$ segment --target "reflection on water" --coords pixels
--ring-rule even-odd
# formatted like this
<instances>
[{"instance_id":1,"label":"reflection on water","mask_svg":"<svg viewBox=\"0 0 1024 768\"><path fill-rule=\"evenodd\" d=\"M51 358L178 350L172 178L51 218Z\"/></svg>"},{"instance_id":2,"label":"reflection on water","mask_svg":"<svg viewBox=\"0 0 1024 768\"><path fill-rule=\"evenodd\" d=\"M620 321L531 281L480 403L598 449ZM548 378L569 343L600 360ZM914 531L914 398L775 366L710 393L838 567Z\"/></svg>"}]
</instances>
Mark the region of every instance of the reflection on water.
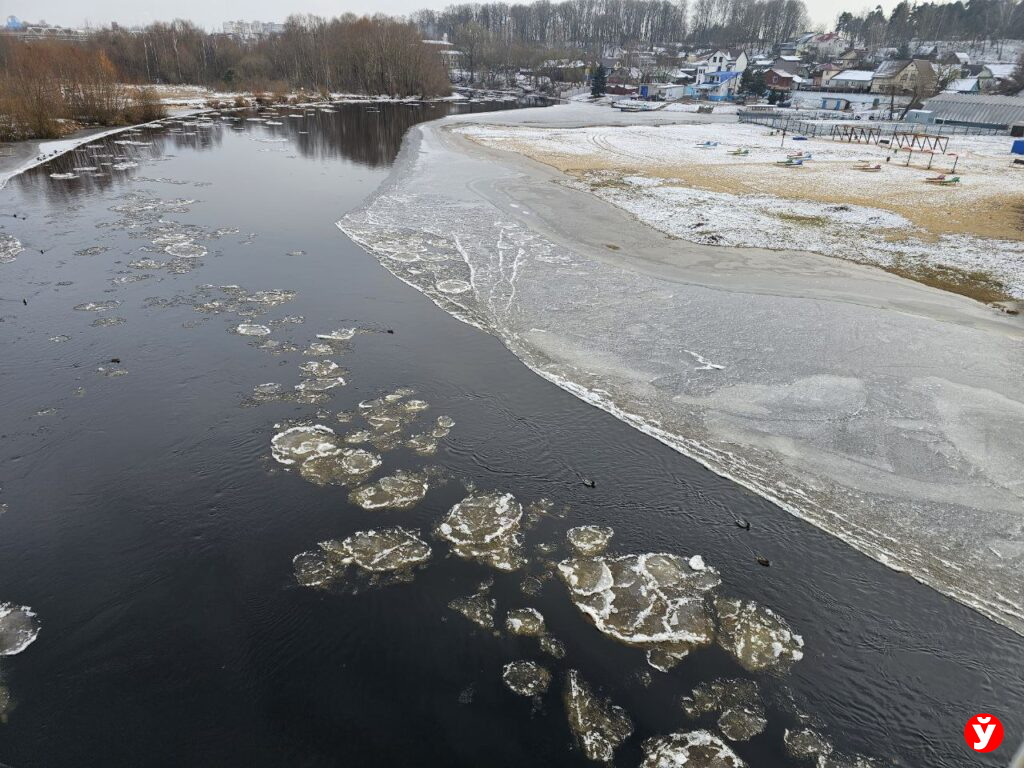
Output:
<instances>
[{"instance_id":1,"label":"reflection on water","mask_svg":"<svg viewBox=\"0 0 1024 768\"><path fill-rule=\"evenodd\" d=\"M914 732L925 729L950 677L968 700L1012 704L1015 695L983 680L945 645L950 626L962 626L987 664L1005 665L1007 645L998 631L858 556L534 377L489 339L443 315L341 236L331 223L379 184L409 125L464 106L350 105L335 110L283 108L272 114L209 114L98 141L23 176L6 192L0 212L28 215L5 224L0 246L16 256L1 265L5 410L0 565L0 608L0 648L24 650L0 666L0 761L76 766L83 741L102 744L98 762L130 766L164 755L177 764L540 765L751 766L907 764L905 739L871 761L857 754L877 745L878 720L909 701L928 700L927 713L908 716ZM910 661L885 659L877 649L908 645L909 634L924 651ZM752 534L778 565L766 577L748 555ZM953 767L954 742L935 741L929 765ZM456 303L467 282L453 276L437 284ZM737 530L732 513L758 519L757 534ZM455 259L427 248L421 261ZM581 488L580 468L601 482Z\"/></svg>"}]
</instances>

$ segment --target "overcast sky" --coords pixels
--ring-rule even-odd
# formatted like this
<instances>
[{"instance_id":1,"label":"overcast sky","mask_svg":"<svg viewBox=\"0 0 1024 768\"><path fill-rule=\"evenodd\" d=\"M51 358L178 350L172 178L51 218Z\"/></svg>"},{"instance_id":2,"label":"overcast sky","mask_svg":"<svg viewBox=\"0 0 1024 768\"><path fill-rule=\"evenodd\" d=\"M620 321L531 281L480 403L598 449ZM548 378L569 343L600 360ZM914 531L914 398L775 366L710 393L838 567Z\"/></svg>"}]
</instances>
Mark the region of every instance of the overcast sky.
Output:
<instances>
[{"instance_id":1,"label":"overcast sky","mask_svg":"<svg viewBox=\"0 0 1024 768\"><path fill-rule=\"evenodd\" d=\"M82 26L87 22L95 26L106 25L113 21L128 25L146 24L153 21L186 18L208 29L219 29L223 21L237 19L269 21L282 21L291 13L310 13L326 16L338 15L344 12L405 14L424 7L443 8L449 0L365 0L361 2L349 0L248 0L244 3L211 2L207 0L178 0L169 3L139 2L135 0L92 0L86 4L78 0L23 0L19 3L7 0L3 16L13 13L23 20L47 22L64 26ZM841 10L858 10L876 4L857 0L806 0L813 24L831 26ZM896 0L881 3L887 11L895 4Z\"/></svg>"}]
</instances>

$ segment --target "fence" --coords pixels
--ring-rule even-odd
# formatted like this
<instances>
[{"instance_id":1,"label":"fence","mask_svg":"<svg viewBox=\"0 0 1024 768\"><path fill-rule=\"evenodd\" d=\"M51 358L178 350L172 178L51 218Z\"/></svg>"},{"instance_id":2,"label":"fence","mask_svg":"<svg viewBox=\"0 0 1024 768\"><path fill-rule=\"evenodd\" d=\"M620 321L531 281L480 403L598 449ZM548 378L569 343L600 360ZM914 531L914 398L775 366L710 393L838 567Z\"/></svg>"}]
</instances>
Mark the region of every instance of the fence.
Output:
<instances>
[{"instance_id":1,"label":"fence","mask_svg":"<svg viewBox=\"0 0 1024 768\"><path fill-rule=\"evenodd\" d=\"M1008 129L982 128L969 126L945 124L928 124L899 121L857 121L855 125L864 131L855 130L851 123L853 117L830 116L826 119L817 114L785 114L746 110L741 110L737 112L740 122L757 124L788 133L814 137L822 136L838 140L850 141L850 135L856 136L852 141L866 143L892 142L897 135L910 134L934 137L964 135L1007 135ZM866 138L860 138L859 134L864 134Z\"/></svg>"}]
</instances>

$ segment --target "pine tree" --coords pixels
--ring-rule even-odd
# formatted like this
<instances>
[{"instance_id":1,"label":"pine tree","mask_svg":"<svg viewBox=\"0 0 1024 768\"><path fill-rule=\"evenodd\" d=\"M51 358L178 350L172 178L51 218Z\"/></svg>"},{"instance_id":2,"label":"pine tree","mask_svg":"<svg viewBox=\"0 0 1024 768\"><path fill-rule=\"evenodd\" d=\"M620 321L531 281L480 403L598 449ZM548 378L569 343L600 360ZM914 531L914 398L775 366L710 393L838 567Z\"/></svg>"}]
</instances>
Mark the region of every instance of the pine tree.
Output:
<instances>
[{"instance_id":1,"label":"pine tree","mask_svg":"<svg viewBox=\"0 0 1024 768\"><path fill-rule=\"evenodd\" d=\"M607 75L603 64L599 64L592 76L591 93L593 97L599 97L605 94L607 86Z\"/></svg>"}]
</instances>

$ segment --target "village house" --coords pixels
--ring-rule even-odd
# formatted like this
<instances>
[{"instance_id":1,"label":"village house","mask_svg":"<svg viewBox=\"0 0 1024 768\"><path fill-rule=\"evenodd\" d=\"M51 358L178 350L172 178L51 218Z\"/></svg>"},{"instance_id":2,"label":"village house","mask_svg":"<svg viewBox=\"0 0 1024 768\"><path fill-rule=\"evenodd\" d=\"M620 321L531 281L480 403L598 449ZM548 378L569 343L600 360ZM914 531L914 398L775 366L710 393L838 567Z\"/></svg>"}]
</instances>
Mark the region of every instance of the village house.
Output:
<instances>
[{"instance_id":1,"label":"village house","mask_svg":"<svg viewBox=\"0 0 1024 768\"><path fill-rule=\"evenodd\" d=\"M976 78L962 78L954 80L947 85L942 93L956 93L975 94L980 93L980 79Z\"/></svg>"},{"instance_id":2,"label":"village house","mask_svg":"<svg viewBox=\"0 0 1024 768\"><path fill-rule=\"evenodd\" d=\"M811 71L811 77L813 86L817 88L828 88L833 77L843 71L843 66L835 63L820 64Z\"/></svg>"},{"instance_id":3,"label":"village house","mask_svg":"<svg viewBox=\"0 0 1024 768\"><path fill-rule=\"evenodd\" d=\"M829 87L833 90L839 91L860 92L867 92L872 90L874 72L867 70L846 69L833 76L829 82Z\"/></svg>"},{"instance_id":4,"label":"village house","mask_svg":"<svg viewBox=\"0 0 1024 768\"><path fill-rule=\"evenodd\" d=\"M765 73L765 86L770 90L782 92L788 92L796 89L803 82L803 78L793 73L778 69L773 67Z\"/></svg>"},{"instance_id":5,"label":"village house","mask_svg":"<svg viewBox=\"0 0 1024 768\"><path fill-rule=\"evenodd\" d=\"M714 101L733 100L739 88L740 80L740 72L732 71L720 71L707 74L703 83L696 86L698 93L709 100Z\"/></svg>"},{"instance_id":6,"label":"village house","mask_svg":"<svg viewBox=\"0 0 1024 768\"><path fill-rule=\"evenodd\" d=\"M979 84L982 88L980 89L989 91L997 89L1004 81L1011 79L1016 68L1015 64L985 64L977 76L980 78Z\"/></svg>"},{"instance_id":7,"label":"village house","mask_svg":"<svg viewBox=\"0 0 1024 768\"><path fill-rule=\"evenodd\" d=\"M895 95L918 93L928 93L934 85L935 79L934 70L930 62L922 59L904 60L897 59L884 62L874 71L870 89L871 93Z\"/></svg>"},{"instance_id":8,"label":"village house","mask_svg":"<svg viewBox=\"0 0 1024 768\"><path fill-rule=\"evenodd\" d=\"M834 32L828 32L822 34L816 35L811 39L807 45L808 50L814 54L817 60L830 60L842 53L848 48L848 41L838 33Z\"/></svg>"}]
</instances>

